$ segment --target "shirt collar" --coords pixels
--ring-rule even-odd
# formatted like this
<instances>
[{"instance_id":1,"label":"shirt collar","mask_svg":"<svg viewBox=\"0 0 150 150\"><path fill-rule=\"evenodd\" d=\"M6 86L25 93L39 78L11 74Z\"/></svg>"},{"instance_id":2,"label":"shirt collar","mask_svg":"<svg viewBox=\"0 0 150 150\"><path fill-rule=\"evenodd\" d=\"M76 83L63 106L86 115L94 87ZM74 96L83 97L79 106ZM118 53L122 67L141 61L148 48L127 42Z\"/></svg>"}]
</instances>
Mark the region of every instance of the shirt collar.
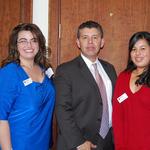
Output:
<instances>
[{"instance_id":1,"label":"shirt collar","mask_svg":"<svg viewBox=\"0 0 150 150\"><path fill-rule=\"evenodd\" d=\"M81 56L82 58L89 68L91 67L91 65L99 62L98 59L98 57L95 62L93 62L86 57L81 53Z\"/></svg>"}]
</instances>

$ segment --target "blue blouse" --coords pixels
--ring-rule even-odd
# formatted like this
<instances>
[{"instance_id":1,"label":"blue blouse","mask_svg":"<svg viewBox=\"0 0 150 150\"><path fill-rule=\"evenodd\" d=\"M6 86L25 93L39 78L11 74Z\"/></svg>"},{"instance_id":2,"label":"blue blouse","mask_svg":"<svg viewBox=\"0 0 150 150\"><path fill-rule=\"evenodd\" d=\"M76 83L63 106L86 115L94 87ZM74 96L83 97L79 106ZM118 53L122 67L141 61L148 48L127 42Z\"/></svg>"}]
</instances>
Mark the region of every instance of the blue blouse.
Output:
<instances>
[{"instance_id":1,"label":"blue blouse","mask_svg":"<svg viewBox=\"0 0 150 150\"><path fill-rule=\"evenodd\" d=\"M52 137L52 118L54 106L55 97L55 93L54 86L51 79L50 79L45 75L44 79L43 79L42 83L32 81L21 66L15 63L11 63L0 69L0 86L1 84L0 93L0 120L8 120L10 127L11 138L12 146L13 150L47 150L51 147Z\"/></svg>"}]
</instances>

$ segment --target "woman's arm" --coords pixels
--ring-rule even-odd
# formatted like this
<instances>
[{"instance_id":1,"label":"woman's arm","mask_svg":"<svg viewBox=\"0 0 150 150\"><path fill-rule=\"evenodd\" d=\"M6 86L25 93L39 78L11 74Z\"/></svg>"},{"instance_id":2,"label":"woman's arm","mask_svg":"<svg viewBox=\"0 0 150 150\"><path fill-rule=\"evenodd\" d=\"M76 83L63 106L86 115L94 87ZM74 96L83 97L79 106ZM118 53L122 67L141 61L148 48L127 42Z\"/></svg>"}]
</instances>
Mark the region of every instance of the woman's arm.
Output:
<instances>
[{"instance_id":1,"label":"woman's arm","mask_svg":"<svg viewBox=\"0 0 150 150\"><path fill-rule=\"evenodd\" d=\"M0 120L0 145L2 150L11 150L11 146L10 133L8 121L4 120Z\"/></svg>"}]
</instances>

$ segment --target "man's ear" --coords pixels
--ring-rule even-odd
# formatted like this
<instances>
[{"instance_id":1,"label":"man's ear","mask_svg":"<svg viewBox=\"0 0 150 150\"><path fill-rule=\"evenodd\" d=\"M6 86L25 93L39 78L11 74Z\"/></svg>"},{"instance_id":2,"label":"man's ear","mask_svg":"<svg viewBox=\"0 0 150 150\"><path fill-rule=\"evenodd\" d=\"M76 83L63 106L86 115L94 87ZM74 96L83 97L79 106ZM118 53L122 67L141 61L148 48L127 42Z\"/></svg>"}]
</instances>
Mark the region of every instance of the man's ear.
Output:
<instances>
[{"instance_id":1,"label":"man's ear","mask_svg":"<svg viewBox=\"0 0 150 150\"><path fill-rule=\"evenodd\" d=\"M101 41L101 45L100 48L103 48L105 43L104 39L102 37Z\"/></svg>"},{"instance_id":2,"label":"man's ear","mask_svg":"<svg viewBox=\"0 0 150 150\"><path fill-rule=\"evenodd\" d=\"M76 43L79 49L80 49L80 44L79 39L76 39Z\"/></svg>"}]
</instances>

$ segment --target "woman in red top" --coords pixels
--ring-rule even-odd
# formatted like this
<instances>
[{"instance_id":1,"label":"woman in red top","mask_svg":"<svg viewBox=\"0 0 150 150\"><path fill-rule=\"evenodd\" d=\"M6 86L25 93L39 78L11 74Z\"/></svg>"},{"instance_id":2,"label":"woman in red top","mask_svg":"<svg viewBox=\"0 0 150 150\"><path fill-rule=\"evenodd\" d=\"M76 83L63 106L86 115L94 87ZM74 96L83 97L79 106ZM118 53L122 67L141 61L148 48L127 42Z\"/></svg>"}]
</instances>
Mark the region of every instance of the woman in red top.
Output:
<instances>
[{"instance_id":1,"label":"woman in red top","mask_svg":"<svg viewBox=\"0 0 150 150\"><path fill-rule=\"evenodd\" d=\"M129 42L129 56L127 68L119 76L116 85L113 100L113 126L114 130L115 150L150 150L150 33L146 32L136 32L131 38Z\"/></svg>"}]
</instances>

